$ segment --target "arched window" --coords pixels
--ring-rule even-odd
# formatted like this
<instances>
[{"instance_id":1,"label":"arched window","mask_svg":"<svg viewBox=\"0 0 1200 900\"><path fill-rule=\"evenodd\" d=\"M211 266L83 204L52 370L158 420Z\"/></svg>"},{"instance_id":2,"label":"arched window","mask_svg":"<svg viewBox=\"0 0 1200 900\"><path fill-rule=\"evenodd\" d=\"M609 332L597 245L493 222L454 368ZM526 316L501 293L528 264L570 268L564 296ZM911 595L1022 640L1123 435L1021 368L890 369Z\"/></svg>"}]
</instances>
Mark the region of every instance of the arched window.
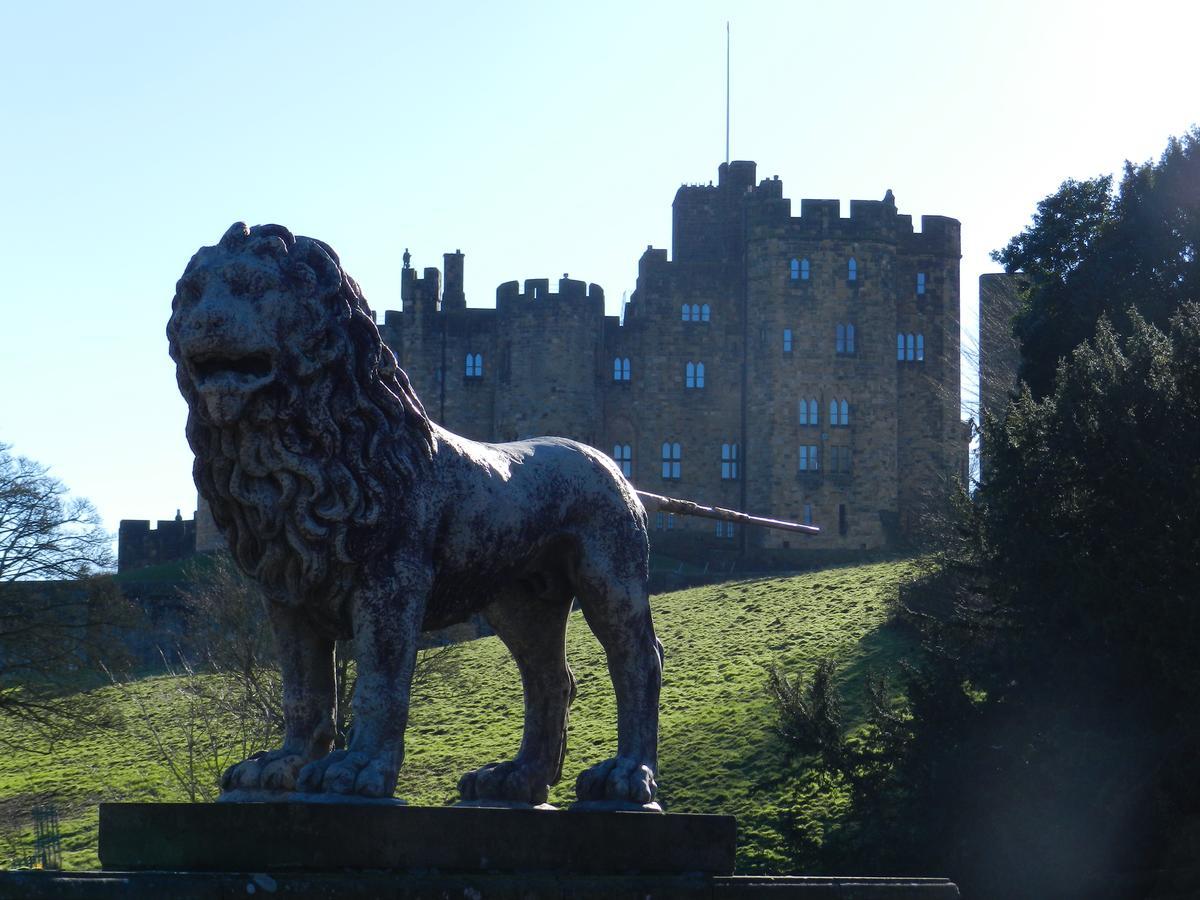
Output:
<instances>
[{"instance_id":1,"label":"arched window","mask_svg":"<svg viewBox=\"0 0 1200 900\"><path fill-rule=\"evenodd\" d=\"M465 363L465 376L471 378L478 378L482 377L483 371L483 359L482 354L474 353L467 353Z\"/></svg>"},{"instance_id":2,"label":"arched window","mask_svg":"<svg viewBox=\"0 0 1200 900\"><path fill-rule=\"evenodd\" d=\"M783 351L786 353L791 353L793 348L792 329L784 329L783 334Z\"/></svg>"},{"instance_id":3,"label":"arched window","mask_svg":"<svg viewBox=\"0 0 1200 900\"><path fill-rule=\"evenodd\" d=\"M686 303L682 305L681 312L681 320L685 322L691 321L691 307Z\"/></svg>"},{"instance_id":4,"label":"arched window","mask_svg":"<svg viewBox=\"0 0 1200 900\"><path fill-rule=\"evenodd\" d=\"M681 476L681 447L679 443L663 442L662 447L662 478L668 480L678 480Z\"/></svg>"},{"instance_id":5,"label":"arched window","mask_svg":"<svg viewBox=\"0 0 1200 900\"><path fill-rule=\"evenodd\" d=\"M734 444L724 443L721 449L721 476L722 480L736 480L738 477L738 446L735 442Z\"/></svg>"},{"instance_id":6,"label":"arched window","mask_svg":"<svg viewBox=\"0 0 1200 900\"><path fill-rule=\"evenodd\" d=\"M915 357L915 339L912 333L906 335L906 361L913 361Z\"/></svg>"},{"instance_id":7,"label":"arched window","mask_svg":"<svg viewBox=\"0 0 1200 900\"><path fill-rule=\"evenodd\" d=\"M903 333L897 333L897 361L903 361L905 357L905 341Z\"/></svg>"},{"instance_id":8,"label":"arched window","mask_svg":"<svg viewBox=\"0 0 1200 900\"><path fill-rule=\"evenodd\" d=\"M924 272L918 272L916 276L916 295L924 295L926 287L926 276Z\"/></svg>"},{"instance_id":9,"label":"arched window","mask_svg":"<svg viewBox=\"0 0 1200 900\"><path fill-rule=\"evenodd\" d=\"M630 381L631 371L631 367L629 358L614 358L613 380L619 382L626 382Z\"/></svg>"},{"instance_id":10,"label":"arched window","mask_svg":"<svg viewBox=\"0 0 1200 900\"><path fill-rule=\"evenodd\" d=\"M838 424L838 403L836 399L829 401L829 425L835 428Z\"/></svg>"},{"instance_id":11,"label":"arched window","mask_svg":"<svg viewBox=\"0 0 1200 900\"><path fill-rule=\"evenodd\" d=\"M628 478L632 477L632 452L631 445L627 444L614 444L613 456L614 460L618 462L623 474Z\"/></svg>"},{"instance_id":12,"label":"arched window","mask_svg":"<svg viewBox=\"0 0 1200 900\"><path fill-rule=\"evenodd\" d=\"M806 258L800 261L800 279L805 281L809 280L810 272L810 265L809 260Z\"/></svg>"},{"instance_id":13,"label":"arched window","mask_svg":"<svg viewBox=\"0 0 1200 900\"><path fill-rule=\"evenodd\" d=\"M699 363L687 362L685 369L685 386L688 388L704 388L704 363Z\"/></svg>"},{"instance_id":14,"label":"arched window","mask_svg":"<svg viewBox=\"0 0 1200 900\"><path fill-rule=\"evenodd\" d=\"M817 399L801 399L798 404L799 412L799 425L810 425L814 426L819 424L818 407Z\"/></svg>"},{"instance_id":15,"label":"arched window","mask_svg":"<svg viewBox=\"0 0 1200 900\"><path fill-rule=\"evenodd\" d=\"M701 322L710 322L710 304L703 304L701 307Z\"/></svg>"},{"instance_id":16,"label":"arched window","mask_svg":"<svg viewBox=\"0 0 1200 900\"><path fill-rule=\"evenodd\" d=\"M838 323L836 326L836 353L841 354L846 353L846 330L844 324Z\"/></svg>"},{"instance_id":17,"label":"arched window","mask_svg":"<svg viewBox=\"0 0 1200 900\"><path fill-rule=\"evenodd\" d=\"M790 277L793 281L801 279L801 265L799 259L792 259L790 263Z\"/></svg>"},{"instance_id":18,"label":"arched window","mask_svg":"<svg viewBox=\"0 0 1200 900\"><path fill-rule=\"evenodd\" d=\"M853 354L856 352L855 345L855 326L852 324L846 324L846 354Z\"/></svg>"},{"instance_id":19,"label":"arched window","mask_svg":"<svg viewBox=\"0 0 1200 900\"><path fill-rule=\"evenodd\" d=\"M629 358L622 358L622 381L630 382L631 376L631 364Z\"/></svg>"},{"instance_id":20,"label":"arched window","mask_svg":"<svg viewBox=\"0 0 1200 900\"><path fill-rule=\"evenodd\" d=\"M704 388L705 372L705 368L703 363L697 363L696 368L696 388Z\"/></svg>"},{"instance_id":21,"label":"arched window","mask_svg":"<svg viewBox=\"0 0 1200 900\"><path fill-rule=\"evenodd\" d=\"M849 411L848 400L842 399L839 405L839 425L844 426L849 426Z\"/></svg>"},{"instance_id":22,"label":"arched window","mask_svg":"<svg viewBox=\"0 0 1200 900\"><path fill-rule=\"evenodd\" d=\"M852 282L857 280L857 263L855 257L850 257L848 261L847 274L847 280Z\"/></svg>"},{"instance_id":23,"label":"arched window","mask_svg":"<svg viewBox=\"0 0 1200 900\"><path fill-rule=\"evenodd\" d=\"M691 320L695 322L699 322L701 318L701 312L699 304L692 304L691 309Z\"/></svg>"},{"instance_id":24,"label":"arched window","mask_svg":"<svg viewBox=\"0 0 1200 900\"><path fill-rule=\"evenodd\" d=\"M924 361L924 339L923 334L916 334L916 361Z\"/></svg>"}]
</instances>

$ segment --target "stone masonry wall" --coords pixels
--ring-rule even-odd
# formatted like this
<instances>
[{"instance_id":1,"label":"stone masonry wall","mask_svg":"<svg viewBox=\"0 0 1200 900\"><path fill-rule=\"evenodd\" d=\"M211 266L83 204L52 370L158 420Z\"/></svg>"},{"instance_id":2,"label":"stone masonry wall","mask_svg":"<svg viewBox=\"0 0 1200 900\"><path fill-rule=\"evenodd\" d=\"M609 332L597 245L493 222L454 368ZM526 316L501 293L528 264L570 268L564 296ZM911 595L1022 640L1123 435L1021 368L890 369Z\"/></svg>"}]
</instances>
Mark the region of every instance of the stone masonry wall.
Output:
<instances>
[{"instance_id":1,"label":"stone masonry wall","mask_svg":"<svg viewBox=\"0 0 1200 900\"><path fill-rule=\"evenodd\" d=\"M793 550L858 551L893 545L943 493L966 459L966 439L959 417L959 222L928 215L914 233L911 217L898 214L891 192L883 201L852 201L848 218L835 200L802 200L796 217L777 177L756 183L754 162L739 161L721 166L717 185L682 186L673 201L674 260L663 249L647 248L623 320L604 316L601 288L564 277L553 293L546 278L502 284L494 310L467 308L461 291L463 254L446 254L447 288L440 296L438 269L403 270L403 312L387 312L381 332L404 366L431 416L453 430L478 439L509 440L541 434L571 436L614 454L629 446L631 480L642 489L799 521L808 513L824 532L813 539L755 528L744 533L709 521L650 515L655 548L667 552L700 551L708 556ZM922 336L923 359L897 358L897 335ZM818 468L800 471L801 448L817 447ZM816 422L800 421L800 400L817 400ZM482 370L468 367L467 354L481 354ZM845 328L853 325L855 346L848 348ZM830 419L830 400L839 403L837 422ZM848 416L842 425L839 405L846 400Z\"/></svg>"}]
</instances>

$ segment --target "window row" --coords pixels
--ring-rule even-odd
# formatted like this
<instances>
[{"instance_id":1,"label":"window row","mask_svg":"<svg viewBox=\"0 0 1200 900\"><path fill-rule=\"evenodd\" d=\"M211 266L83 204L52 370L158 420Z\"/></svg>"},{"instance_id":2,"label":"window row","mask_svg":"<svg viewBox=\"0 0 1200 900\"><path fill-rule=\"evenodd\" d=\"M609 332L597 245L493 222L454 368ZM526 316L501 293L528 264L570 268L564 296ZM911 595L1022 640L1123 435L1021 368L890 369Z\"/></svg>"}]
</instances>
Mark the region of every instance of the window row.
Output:
<instances>
[{"instance_id":1,"label":"window row","mask_svg":"<svg viewBox=\"0 0 1200 900\"><path fill-rule=\"evenodd\" d=\"M674 530L676 523L676 515L672 513L666 513L658 511L655 518L655 529L660 531L665 530ZM735 523L726 521L716 521L716 537L732 539L735 535Z\"/></svg>"},{"instance_id":2,"label":"window row","mask_svg":"<svg viewBox=\"0 0 1200 900\"><path fill-rule=\"evenodd\" d=\"M828 471L835 474L850 474L852 465L852 447L841 445L834 445L829 447ZM798 472L815 472L821 470L821 454L819 445L810 444L798 446Z\"/></svg>"},{"instance_id":3,"label":"window row","mask_svg":"<svg viewBox=\"0 0 1200 900\"><path fill-rule=\"evenodd\" d=\"M661 446L662 478L668 480L678 480L681 476L681 445L677 442L664 442ZM740 462L739 455L739 445L735 443L722 443L720 453L720 468L722 480L738 480ZM618 443L613 446L612 457L620 467L622 472L627 478L631 478L633 473L632 460L632 445L625 443Z\"/></svg>"},{"instance_id":4,"label":"window row","mask_svg":"<svg viewBox=\"0 0 1200 900\"><path fill-rule=\"evenodd\" d=\"M924 361L925 355L924 338L923 334L910 334L897 333L897 361Z\"/></svg>"},{"instance_id":5,"label":"window row","mask_svg":"<svg viewBox=\"0 0 1200 900\"><path fill-rule=\"evenodd\" d=\"M839 427L850 426L850 405L846 399L830 399L828 406L828 418L827 422L830 427ZM800 425L815 426L820 424L818 400L812 398L806 399L802 398L798 402L798 421Z\"/></svg>"},{"instance_id":6,"label":"window row","mask_svg":"<svg viewBox=\"0 0 1200 900\"><path fill-rule=\"evenodd\" d=\"M683 322L709 322L711 314L710 305L706 304L701 305L697 304L683 304L681 308L681 317Z\"/></svg>"},{"instance_id":7,"label":"window row","mask_svg":"<svg viewBox=\"0 0 1200 900\"><path fill-rule=\"evenodd\" d=\"M791 281L809 281L811 274L811 264L807 258L799 259L793 258L789 264L789 273ZM846 275L848 281L857 281L858 265L855 257L850 257L847 262Z\"/></svg>"},{"instance_id":8,"label":"window row","mask_svg":"<svg viewBox=\"0 0 1200 900\"><path fill-rule=\"evenodd\" d=\"M801 259L793 258L789 264L789 276L791 281L809 281L811 276L811 262L806 258ZM846 269L846 280L850 282L858 282L858 263L854 257L850 257L847 262ZM917 271L915 281L915 291L917 295L924 295L926 291L926 273Z\"/></svg>"}]
</instances>

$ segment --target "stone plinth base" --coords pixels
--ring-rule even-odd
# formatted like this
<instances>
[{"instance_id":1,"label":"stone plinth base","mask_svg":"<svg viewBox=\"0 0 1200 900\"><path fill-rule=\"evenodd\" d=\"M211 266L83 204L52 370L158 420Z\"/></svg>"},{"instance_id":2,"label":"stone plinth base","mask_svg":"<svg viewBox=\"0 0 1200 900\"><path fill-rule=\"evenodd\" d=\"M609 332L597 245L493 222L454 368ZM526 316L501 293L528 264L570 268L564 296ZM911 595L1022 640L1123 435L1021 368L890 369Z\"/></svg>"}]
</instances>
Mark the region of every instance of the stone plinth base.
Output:
<instances>
[{"instance_id":1,"label":"stone plinth base","mask_svg":"<svg viewBox=\"0 0 1200 900\"><path fill-rule=\"evenodd\" d=\"M58 900L143 900L165 898L176 900L227 900L234 897L288 898L292 900L317 900L383 898L390 900L427 900L431 898L467 898L479 900L601 900L605 898L650 898L654 900L737 900L743 898L770 900L953 900L960 895L954 884L942 879L873 878L676 876L595 876L495 874L451 875L411 872L290 873L102 872L68 873L15 871L0 873L0 898L54 898Z\"/></svg>"},{"instance_id":2,"label":"stone plinth base","mask_svg":"<svg viewBox=\"0 0 1200 900\"><path fill-rule=\"evenodd\" d=\"M434 870L464 872L544 872L612 875L697 873L727 876L733 872L736 829L734 817L630 812L562 811L354 804L250 803L184 804L154 803L116 803L99 805L99 857L105 870L240 871Z\"/></svg>"}]
</instances>

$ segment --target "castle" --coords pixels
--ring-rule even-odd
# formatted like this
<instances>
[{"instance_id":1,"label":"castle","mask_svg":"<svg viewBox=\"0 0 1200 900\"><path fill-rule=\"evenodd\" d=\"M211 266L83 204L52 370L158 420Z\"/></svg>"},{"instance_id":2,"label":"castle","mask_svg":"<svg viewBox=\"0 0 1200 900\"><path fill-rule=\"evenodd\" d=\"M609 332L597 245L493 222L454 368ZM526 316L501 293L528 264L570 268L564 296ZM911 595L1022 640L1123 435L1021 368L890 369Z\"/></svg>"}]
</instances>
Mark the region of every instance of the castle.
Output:
<instances>
[{"instance_id":1,"label":"castle","mask_svg":"<svg viewBox=\"0 0 1200 900\"><path fill-rule=\"evenodd\" d=\"M853 200L846 219L837 200L802 200L796 217L777 177L757 182L754 161L722 163L717 185L681 185L673 202L673 253L649 246L640 259L637 286L620 317L606 315L602 288L568 277L503 283L497 288L495 308L467 308L463 286L464 254L444 253L444 268L413 269L406 250L401 285L402 311L386 311L379 330L406 370L432 419L452 430L478 440L505 441L540 435L565 435L609 452L636 486L653 492L822 526L822 534L810 537L650 512L654 549L670 555L720 557L790 555L797 550L849 553L893 547L912 529L929 502L946 496L952 476L965 477L969 429L960 419L959 277L960 225L955 219L925 215L917 232L909 215L899 215L891 191L880 201ZM197 514L197 550L221 546L203 502ZM140 522L130 524L140 547L157 535ZM176 529L159 525L158 534L169 540Z\"/></svg>"},{"instance_id":2,"label":"castle","mask_svg":"<svg viewBox=\"0 0 1200 900\"><path fill-rule=\"evenodd\" d=\"M969 433L960 419L959 281L960 223L947 217L924 216L915 232L911 216L899 214L890 190L882 201L851 201L849 218L842 218L838 200L802 200L796 217L777 177L757 182L754 161L722 163L716 186L681 185L673 202L673 253L649 246L640 259L637 285L620 318L605 315L602 288L563 275L554 291L546 278L500 284L494 309L465 306L462 251L444 254L443 273L431 266L418 275L405 252L400 311L386 311L379 331L404 366L431 417L451 430L479 440L505 441L546 434L572 437L609 452L636 486L654 492L822 526L822 534L813 538L651 512L652 539L657 550L768 555L784 550L862 551L894 546L909 532L929 501L946 495L952 477L965 474Z\"/></svg>"}]
</instances>

